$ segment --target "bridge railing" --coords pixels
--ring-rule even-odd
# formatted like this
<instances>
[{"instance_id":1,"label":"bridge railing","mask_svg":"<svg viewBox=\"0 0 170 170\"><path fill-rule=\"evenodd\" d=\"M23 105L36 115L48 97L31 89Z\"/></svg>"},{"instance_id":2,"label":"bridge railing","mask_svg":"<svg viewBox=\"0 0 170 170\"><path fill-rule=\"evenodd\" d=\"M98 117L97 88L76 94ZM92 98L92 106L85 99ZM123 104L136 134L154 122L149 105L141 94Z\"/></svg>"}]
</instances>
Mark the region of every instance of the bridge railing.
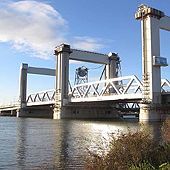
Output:
<instances>
[{"instance_id":1,"label":"bridge railing","mask_svg":"<svg viewBox=\"0 0 170 170\"><path fill-rule=\"evenodd\" d=\"M105 80L87 83L76 85L72 88L71 99L72 102L91 101L107 100L132 99L138 99L142 98L142 92L143 86L139 79L134 75L130 76L116 78Z\"/></svg>"}]
</instances>

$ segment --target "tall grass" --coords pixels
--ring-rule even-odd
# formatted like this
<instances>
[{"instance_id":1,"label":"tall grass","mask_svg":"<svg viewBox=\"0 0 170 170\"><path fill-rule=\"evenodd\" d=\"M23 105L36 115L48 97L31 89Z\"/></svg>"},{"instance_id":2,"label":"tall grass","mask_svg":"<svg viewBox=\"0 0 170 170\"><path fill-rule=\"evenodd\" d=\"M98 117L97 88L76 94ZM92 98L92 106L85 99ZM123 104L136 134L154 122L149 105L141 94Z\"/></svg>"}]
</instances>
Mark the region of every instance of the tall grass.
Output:
<instances>
[{"instance_id":1,"label":"tall grass","mask_svg":"<svg viewBox=\"0 0 170 170\"><path fill-rule=\"evenodd\" d=\"M128 134L121 133L116 137L112 135L111 134L111 139L107 145L105 145L100 153L93 153L89 151L87 156L85 156L85 169L92 170L126 170L130 169L133 170L138 169L142 170L145 169L149 170L156 169L165 169L170 170L170 163L169 165L170 159L170 117L168 118L167 118L162 127L163 139L165 140L161 143L160 143L153 138L151 134L147 130L141 131L134 133L129 132Z\"/></svg>"}]
</instances>

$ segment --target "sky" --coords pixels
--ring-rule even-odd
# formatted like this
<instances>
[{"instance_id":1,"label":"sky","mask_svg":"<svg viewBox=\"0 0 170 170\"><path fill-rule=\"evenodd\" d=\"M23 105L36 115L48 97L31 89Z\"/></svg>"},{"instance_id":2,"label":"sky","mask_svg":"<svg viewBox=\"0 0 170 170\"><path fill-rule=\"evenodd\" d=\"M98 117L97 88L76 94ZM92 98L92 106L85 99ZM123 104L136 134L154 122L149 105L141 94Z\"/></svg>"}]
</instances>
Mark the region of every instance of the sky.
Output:
<instances>
[{"instance_id":1,"label":"sky","mask_svg":"<svg viewBox=\"0 0 170 170\"><path fill-rule=\"evenodd\" d=\"M144 3L149 6L163 11L165 15L170 16L170 0L132 0L128 1L124 0L71 0L73 1L67 0L37 0L33 1L1 0L0 3L0 105L8 104L17 101L19 97L19 73L21 63L28 63L29 66L55 69L56 65L56 59L53 53L54 48L62 43L70 44L71 48L81 49L91 51L107 54L111 51L117 53L121 59L122 76L135 75L141 80L142 78L142 57L141 34L141 26L140 21L135 20L134 15L137 10L139 5ZM31 93L55 88L55 77L28 74L28 87L27 94ZM94 81L99 79L103 68L93 69L102 65L70 61L70 81L73 85L75 76L75 69L79 66L85 65L89 69L89 81ZM170 62L170 33L160 30L160 42L161 56L167 58ZM170 80L170 69L169 66L161 69L162 77Z\"/></svg>"}]
</instances>

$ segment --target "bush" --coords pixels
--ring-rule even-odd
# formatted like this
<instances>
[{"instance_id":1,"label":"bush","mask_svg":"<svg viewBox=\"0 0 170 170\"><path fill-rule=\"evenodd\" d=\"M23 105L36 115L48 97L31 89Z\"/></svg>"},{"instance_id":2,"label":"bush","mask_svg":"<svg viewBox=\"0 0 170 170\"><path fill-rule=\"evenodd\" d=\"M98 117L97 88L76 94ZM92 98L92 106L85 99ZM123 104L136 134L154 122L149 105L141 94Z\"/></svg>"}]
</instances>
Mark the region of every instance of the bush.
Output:
<instances>
[{"instance_id":1,"label":"bush","mask_svg":"<svg viewBox=\"0 0 170 170\"><path fill-rule=\"evenodd\" d=\"M164 140L166 143L170 143L170 115L165 121L163 124L162 129L163 135L162 135Z\"/></svg>"},{"instance_id":2,"label":"bush","mask_svg":"<svg viewBox=\"0 0 170 170\"><path fill-rule=\"evenodd\" d=\"M140 131L140 132L124 134L122 133L116 138L112 135L111 135L109 144L102 148L102 152L100 153L93 153L89 151L87 152L89 153L85 158L85 169L94 170L125 170L132 169L130 170L138 169L142 169L140 170L146 169L148 170L165 168L165 169L169 166L168 162L170 162L170 147L169 142L166 141L165 143L161 144L159 143L154 139L153 138L149 132L145 131ZM164 124L164 136L167 141L169 139L169 135L170 129L169 118ZM167 162L166 166L165 167L165 162ZM162 167L159 166L162 165Z\"/></svg>"}]
</instances>

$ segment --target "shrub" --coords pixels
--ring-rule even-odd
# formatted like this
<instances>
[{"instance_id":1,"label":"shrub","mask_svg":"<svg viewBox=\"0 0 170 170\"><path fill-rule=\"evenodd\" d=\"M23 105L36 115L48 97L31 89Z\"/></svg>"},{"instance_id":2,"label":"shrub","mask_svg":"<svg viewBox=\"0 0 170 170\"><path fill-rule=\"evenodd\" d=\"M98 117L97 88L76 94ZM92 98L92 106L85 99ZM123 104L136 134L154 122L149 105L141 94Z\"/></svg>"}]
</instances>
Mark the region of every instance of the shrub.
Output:
<instances>
[{"instance_id":1,"label":"shrub","mask_svg":"<svg viewBox=\"0 0 170 170\"><path fill-rule=\"evenodd\" d=\"M166 143L170 143L170 116L168 117L167 118L163 124L162 129L163 135L162 135L164 140Z\"/></svg>"}]
</instances>

